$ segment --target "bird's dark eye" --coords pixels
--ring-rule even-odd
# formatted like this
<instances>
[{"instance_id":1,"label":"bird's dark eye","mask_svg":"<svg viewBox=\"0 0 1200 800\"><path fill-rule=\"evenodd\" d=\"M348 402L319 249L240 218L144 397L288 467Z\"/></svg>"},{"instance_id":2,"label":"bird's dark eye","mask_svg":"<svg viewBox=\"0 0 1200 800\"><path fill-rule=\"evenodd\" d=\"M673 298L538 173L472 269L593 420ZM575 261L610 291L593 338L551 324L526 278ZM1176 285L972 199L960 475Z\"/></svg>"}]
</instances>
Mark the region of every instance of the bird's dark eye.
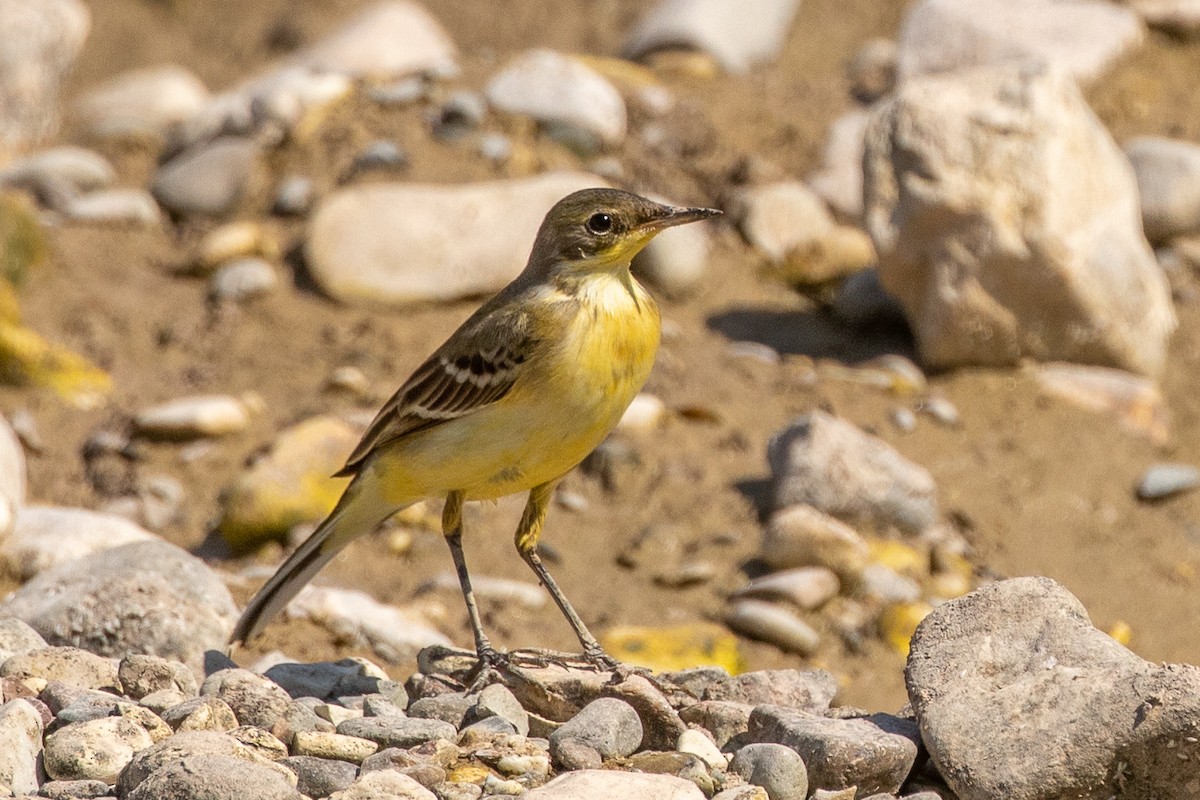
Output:
<instances>
[{"instance_id":1,"label":"bird's dark eye","mask_svg":"<svg viewBox=\"0 0 1200 800\"><path fill-rule=\"evenodd\" d=\"M611 231L613 226L613 221L611 215L604 213L595 213L586 221L586 227L590 233L599 235L607 233Z\"/></svg>"}]
</instances>

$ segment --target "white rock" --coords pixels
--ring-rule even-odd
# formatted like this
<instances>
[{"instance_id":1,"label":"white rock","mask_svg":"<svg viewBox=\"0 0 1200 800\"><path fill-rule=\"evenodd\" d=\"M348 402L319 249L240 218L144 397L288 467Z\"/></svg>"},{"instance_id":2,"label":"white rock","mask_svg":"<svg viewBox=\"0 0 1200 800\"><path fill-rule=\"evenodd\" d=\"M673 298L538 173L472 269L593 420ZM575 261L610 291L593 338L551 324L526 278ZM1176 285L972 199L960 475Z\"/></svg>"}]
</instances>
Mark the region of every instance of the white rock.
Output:
<instances>
[{"instance_id":1,"label":"white rock","mask_svg":"<svg viewBox=\"0 0 1200 800\"><path fill-rule=\"evenodd\" d=\"M121 771L132 759L134 754L149 747L154 743L148 732L134 721L120 716L109 716L64 726L46 737L43 757L47 773L53 780L99 780L111 785L116 783Z\"/></svg>"},{"instance_id":2,"label":"white rock","mask_svg":"<svg viewBox=\"0 0 1200 800\"><path fill-rule=\"evenodd\" d=\"M1008 0L1002 4L985 0L923 0L910 11L904 23L899 41L898 74L902 81L926 74L957 71L972 67L1017 62L1034 62L1058 67L1080 80L1092 80L1103 74L1114 61L1142 44L1145 34L1143 23L1133 11L1117 4L1095 0Z\"/></svg>"},{"instance_id":3,"label":"white rock","mask_svg":"<svg viewBox=\"0 0 1200 800\"><path fill-rule=\"evenodd\" d=\"M661 0L637 25L624 47L626 57L637 58L655 50L684 47L705 52L717 59L727 71L736 73L745 72L755 64L773 60L782 47L800 4L799 0L756 0L751 11L741 0Z\"/></svg>"},{"instance_id":4,"label":"white rock","mask_svg":"<svg viewBox=\"0 0 1200 800\"><path fill-rule=\"evenodd\" d=\"M1163 241L1200 230L1200 144L1157 137L1138 137L1125 144L1125 152L1133 166L1139 188L1143 223L1147 237L1153 241Z\"/></svg>"},{"instance_id":5,"label":"white rock","mask_svg":"<svg viewBox=\"0 0 1200 800\"><path fill-rule=\"evenodd\" d=\"M1119 370L1059 363L1038 365L1034 371L1034 378L1043 393L1090 411L1111 414L1126 429L1142 434L1156 444L1165 445L1170 439L1170 416L1162 392L1154 381Z\"/></svg>"},{"instance_id":6,"label":"white rock","mask_svg":"<svg viewBox=\"0 0 1200 800\"><path fill-rule=\"evenodd\" d=\"M811 246L828 235L834 229L834 221L820 198L800 182L783 182L744 189L737 192L732 204L738 226L748 243L772 261L782 262L790 251Z\"/></svg>"},{"instance_id":7,"label":"white rock","mask_svg":"<svg viewBox=\"0 0 1200 800\"><path fill-rule=\"evenodd\" d=\"M0 787L9 789L17 796L33 795L37 793L39 785L39 768L43 746L42 741L43 725L40 712L30 703L22 699L16 699L0 705L0 740L4 745L0 750Z\"/></svg>"},{"instance_id":8,"label":"white rock","mask_svg":"<svg viewBox=\"0 0 1200 800\"><path fill-rule=\"evenodd\" d=\"M676 751L695 755L705 762L710 768L725 770L728 766L729 760L727 756L721 752L710 738L700 731L695 729L689 729L681 733L676 743Z\"/></svg>"},{"instance_id":9,"label":"white rock","mask_svg":"<svg viewBox=\"0 0 1200 800\"><path fill-rule=\"evenodd\" d=\"M201 111L210 99L210 93L201 81L190 71L178 65L164 65L133 70L118 75L84 94L75 104L74 114L92 135L102 138L153 138L164 139L169 136L173 128Z\"/></svg>"},{"instance_id":10,"label":"white rock","mask_svg":"<svg viewBox=\"0 0 1200 800\"><path fill-rule=\"evenodd\" d=\"M106 158L88 149L69 145L64 145L44 150L27 157L15 161L0 171L0 184L27 187L44 194L50 194L56 190L68 192L85 192L109 186L116 178L115 170Z\"/></svg>"},{"instance_id":11,"label":"white rock","mask_svg":"<svg viewBox=\"0 0 1200 800\"><path fill-rule=\"evenodd\" d=\"M528 115L544 124L573 128L595 137L605 145L615 145L625 137L627 123L626 107L622 96L609 81L577 59L547 49L535 49L519 55L503 67L490 81L486 90L486 98L493 107L507 113Z\"/></svg>"},{"instance_id":12,"label":"white rock","mask_svg":"<svg viewBox=\"0 0 1200 800\"><path fill-rule=\"evenodd\" d=\"M234 137L223 137L177 155L158 169L152 185L152 193L164 207L181 214L201 214L218 216L228 213L240 200L252 173L259 150L259 144L250 138Z\"/></svg>"},{"instance_id":13,"label":"white rock","mask_svg":"<svg viewBox=\"0 0 1200 800\"><path fill-rule=\"evenodd\" d=\"M45 648L49 646L42 636L25 622L11 617L0 618L0 665L13 656Z\"/></svg>"},{"instance_id":14,"label":"white rock","mask_svg":"<svg viewBox=\"0 0 1200 800\"><path fill-rule=\"evenodd\" d=\"M177 440L194 438L223 436L244 430L249 425L249 416L245 406L239 399L225 395L212 395L180 398L139 412L133 420L134 428L138 434L152 438Z\"/></svg>"},{"instance_id":15,"label":"white rock","mask_svg":"<svg viewBox=\"0 0 1200 800\"><path fill-rule=\"evenodd\" d=\"M82 509L39 505L29 505L21 509L10 537L0 543L0 563L24 581L50 568L99 551L133 542L155 540L159 538L124 517Z\"/></svg>"},{"instance_id":16,"label":"white rock","mask_svg":"<svg viewBox=\"0 0 1200 800\"><path fill-rule=\"evenodd\" d=\"M0 113L0 162L6 161L12 153L22 151L56 132L59 120L59 92L63 81L85 41L90 30L91 18L88 8L78 0L0 0L0 29L3 33L4 44L0 49Z\"/></svg>"},{"instance_id":17,"label":"white rock","mask_svg":"<svg viewBox=\"0 0 1200 800\"><path fill-rule=\"evenodd\" d=\"M389 0L363 10L332 34L300 52L292 59L295 63L318 70L338 73L357 78L393 78L420 73L438 75L452 74L457 71L455 47L449 36L438 22L419 4L402 0Z\"/></svg>"},{"instance_id":18,"label":"white rock","mask_svg":"<svg viewBox=\"0 0 1200 800\"><path fill-rule=\"evenodd\" d=\"M866 129L870 118L870 112L863 110L855 110L841 116L830 127L820 166L808 179L808 186L832 208L847 218L858 221L863 215L863 169L862 162Z\"/></svg>"},{"instance_id":19,"label":"white rock","mask_svg":"<svg viewBox=\"0 0 1200 800\"><path fill-rule=\"evenodd\" d=\"M824 567L804 567L769 574L756 578L735 593L736 597L748 597L772 600L787 600L806 610L816 609L837 595L840 590L840 581L833 571Z\"/></svg>"},{"instance_id":20,"label":"white rock","mask_svg":"<svg viewBox=\"0 0 1200 800\"><path fill-rule=\"evenodd\" d=\"M1073 80L1062 71L1028 65L999 67L909 81L876 111L868 128L865 166L866 223L879 255L878 272L885 288L904 306L927 366L1010 365L1025 357L1110 365L1155 376L1164 365L1166 340L1176 324L1167 283L1142 232L1136 183L1129 163L1087 105Z\"/></svg>"},{"instance_id":21,"label":"white rock","mask_svg":"<svg viewBox=\"0 0 1200 800\"><path fill-rule=\"evenodd\" d=\"M1178 36L1194 36L1200 32L1200 0L1129 0L1129 5L1152 27L1161 29Z\"/></svg>"},{"instance_id":22,"label":"white rock","mask_svg":"<svg viewBox=\"0 0 1200 800\"><path fill-rule=\"evenodd\" d=\"M451 645L446 637L431 627L419 613L380 603L363 592L328 587L308 586L289 605L286 612L289 618L309 619L359 646L370 646L379 657L391 663L400 663L414 658L420 649L434 644Z\"/></svg>"},{"instance_id":23,"label":"white rock","mask_svg":"<svg viewBox=\"0 0 1200 800\"><path fill-rule=\"evenodd\" d=\"M348 787L329 795L329 800L437 800L436 796L413 778L396 770L390 769L379 769L360 776Z\"/></svg>"},{"instance_id":24,"label":"white rock","mask_svg":"<svg viewBox=\"0 0 1200 800\"><path fill-rule=\"evenodd\" d=\"M118 188L99 191L73 198L63 208L64 214L76 222L110 224L124 224L148 227L157 225L161 220L161 213L155 199L145 190L138 188Z\"/></svg>"},{"instance_id":25,"label":"white rock","mask_svg":"<svg viewBox=\"0 0 1200 800\"><path fill-rule=\"evenodd\" d=\"M0 543L12 530L17 516L25 501L26 491L26 468L23 448L20 441L3 415L0 415Z\"/></svg>"},{"instance_id":26,"label":"white rock","mask_svg":"<svg viewBox=\"0 0 1200 800\"><path fill-rule=\"evenodd\" d=\"M557 172L531 178L451 186L377 183L348 188L329 197L319 206L311 221L305 256L314 279L324 292L337 300L397 304L430 300L448 300L491 293L503 287L523 269L542 218L559 199L575 190L605 185L603 180L585 173Z\"/></svg>"},{"instance_id":27,"label":"white rock","mask_svg":"<svg viewBox=\"0 0 1200 800\"><path fill-rule=\"evenodd\" d=\"M639 393L634 398L622 416L617 425L617 429L630 432L643 432L654 429L661 425L666 416L667 411L665 403L659 398L647 393Z\"/></svg>"},{"instance_id":28,"label":"white rock","mask_svg":"<svg viewBox=\"0 0 1200 800\"><path fill-rule=\"evenodd\" d=\"M589 770L572 771L559 776L545 785L532 790L523 796L525 800L652 800L704 800L704 795L693 782L674 776L606 770Z\"/></svg>"},{"instance_id":29,"label":"white rock","mask_svg":"<svg viewBox=\"0 0 1200 800\"><path fill-rule=\"evenodd\" d=\"M761 600L746 599L734 601L725 614L725 621L731 630L746 637L772 644L786 652L809 656L816 652L820 643L820 636L810 625L787 608Z\"/></svg>"},{"instance_id":30,"label":"white rock","mask_svg":"<svg viewBox=\"0 0 1200 800\"><path fill-rule=\"evenodd\" d=\"M220 267L213 275L210 284L210 294L214 299L240 302L271 293L277 286L279 281L273 266L265 259L254 257L236 259Z\"/></svg>"}]
</instances>

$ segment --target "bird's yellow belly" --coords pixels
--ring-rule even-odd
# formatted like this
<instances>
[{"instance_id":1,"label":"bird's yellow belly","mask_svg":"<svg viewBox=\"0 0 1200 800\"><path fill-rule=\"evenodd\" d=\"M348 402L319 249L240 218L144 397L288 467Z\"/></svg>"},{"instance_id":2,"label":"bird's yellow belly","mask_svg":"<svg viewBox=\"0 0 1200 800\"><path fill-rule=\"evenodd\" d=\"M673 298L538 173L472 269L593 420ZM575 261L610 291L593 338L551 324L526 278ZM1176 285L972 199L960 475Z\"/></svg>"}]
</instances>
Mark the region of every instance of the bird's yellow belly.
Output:
<instances>
[{"instance_id":1,"label":"bird's yellow belly","mask_svg":"<svg viewBox=\"0 0 1200 800\"><path fill-rule=\"evenodd\" d=\"M463 490L467 499L491 499L526 490L564 475L578 464L610 433L650 373L659 339L659 318L652 301L642 303L636 314L592 316L585 310L568 328L551 357L538 361L499 402L411 437L394 450L380 456L391 464L378 464L397 477L390 488L393 500L408 502L415 498L443 495L453 490Z\"/></svg>"}]
</instances>

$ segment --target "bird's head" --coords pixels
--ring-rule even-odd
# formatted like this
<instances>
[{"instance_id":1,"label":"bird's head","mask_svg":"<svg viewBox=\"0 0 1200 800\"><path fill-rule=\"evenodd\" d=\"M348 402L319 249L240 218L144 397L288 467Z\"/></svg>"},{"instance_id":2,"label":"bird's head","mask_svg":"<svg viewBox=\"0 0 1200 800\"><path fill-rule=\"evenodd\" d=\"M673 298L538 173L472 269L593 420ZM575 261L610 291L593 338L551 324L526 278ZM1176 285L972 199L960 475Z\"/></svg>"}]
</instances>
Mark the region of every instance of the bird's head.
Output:
<instances>
[{"instance_id":1,"label":"bird's head","mask_svg":"<svg viewBox=\"0 0 1200 800\"><path fill-rule=\"evenodd\" d=\"M604 188L577 191L560 200L547 214L539 230L531 258L531 266L549 273L582 274L626 268L635 255L646 246L654 236L665 228L708 218L722 213L715 209L678 207L662 204L626 191Z\"/></svg>"}]
</instances>

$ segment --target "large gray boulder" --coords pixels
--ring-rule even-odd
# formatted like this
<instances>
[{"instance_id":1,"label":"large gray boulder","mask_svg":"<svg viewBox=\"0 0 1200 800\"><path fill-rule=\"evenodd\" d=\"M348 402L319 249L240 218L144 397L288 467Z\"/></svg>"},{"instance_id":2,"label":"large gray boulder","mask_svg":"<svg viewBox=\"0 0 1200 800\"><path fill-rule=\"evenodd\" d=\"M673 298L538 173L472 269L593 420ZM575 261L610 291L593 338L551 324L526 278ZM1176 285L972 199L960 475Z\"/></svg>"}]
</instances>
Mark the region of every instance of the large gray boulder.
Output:
<instances>
[{"instance_id":1,"label":"large gray boulder","mask_svg":"<svg viewBox=\"0 0 1200 800\"><path fill-rule=\"evenodd\" d=\"M134 652L178 660L199 671L205 650L223 647L238 611L223 581L202 562L175 545L157 540L120 546L50 568L17 590L0 607L0 616L14 616L27 622L51 644L79 647L101 655L123 657Z\"/></svg>"},{"instance_id":2,"label":"large gray boulder","mask_svg":"<svg viewBox=\"0 0 1200 800\"><path fill-rule=\"evenodd\" d=\"M877 109L868 128L865 156L865 219L879 255L878 271L884 287L900 301L914 331L922 357L929 366L1010 365L1026 357L1113 366L1152 376L1160 373L1175 318L1166 281L1143 234L1137 188L1129 162L1086 103L1074 81L1064 72L1037 66L1003 66L910 81Z\"/></svg>"},{"instance_id":3,"label":"large gray boulder","mask_svg":"<svg viewBox=\"0 0 1200 800\"><path fill-rule=\"evenodd\" d=\"M1200 797L1200 667L1148 663L1093 626L1082 604L1064 588L1049 578L1019 578L991 584L940 607L922 621L913 638L906 673L907 687L924 742L938 771L962 800L1032 800L1134 798L1179 799Z\"/></svg>"}]
</instances>

